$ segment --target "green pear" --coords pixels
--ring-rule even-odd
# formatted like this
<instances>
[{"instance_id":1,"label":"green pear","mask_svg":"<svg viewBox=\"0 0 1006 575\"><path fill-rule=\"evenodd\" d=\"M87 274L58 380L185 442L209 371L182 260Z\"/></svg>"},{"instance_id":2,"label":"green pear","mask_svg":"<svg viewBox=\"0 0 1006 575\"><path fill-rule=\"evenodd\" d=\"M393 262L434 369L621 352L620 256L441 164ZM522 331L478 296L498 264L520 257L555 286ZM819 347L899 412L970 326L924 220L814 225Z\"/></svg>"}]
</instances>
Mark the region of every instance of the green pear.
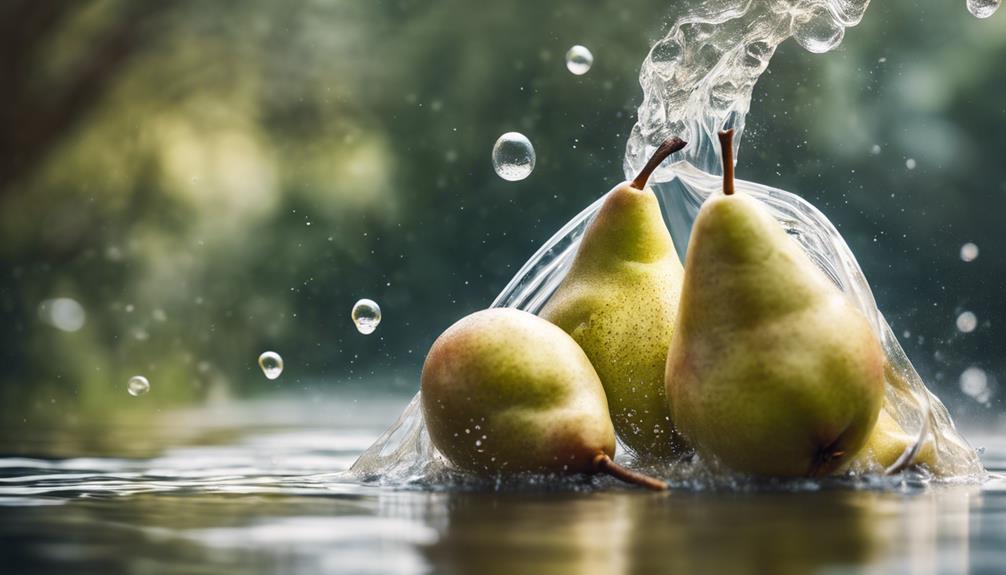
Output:
<instances>
[{"instance_id":1,"label":"green pear","mask_svg":"<svg viewBox=\"0 0 1006 575\"><path fill-rule=\"evenodd\" d=\"M757 200L734 192L731 132L720 133L724 163L724 194L711 197L703 204L694 224L686 259L680 311L667 362L667 395L677 428L700 453L735 471L754 475L784 477L825 475L839 468L862 448L876 422L883 398L885 355L866 318L828 278Z\"/></svg>"},{"instance_id":2,"label":"green pear","mask_svg":"<svg viewBox=\"0 0 1006 575\"><path fill-rule=\"evenodd\" d=\"M877 422L870 434L864 447L851 463L850 467L861 466L868 466L872 463L886 470L892 467L910 446L914 446L917 436L906 433L896 420L889 413L887 409L881 409ZM937 460L936 451L932 439L927 439L909 464L924 464L933 470L937 470Z\"/></svg>"},{"instance_id":3,"label":"green pear","mask_svg":"<svg viewBox=\"0 0 1006 575\"><path fill-rule=\"evenodd\" d=\"M611 190L584 236L570 270L541 312L541 316L561 327L581 346L597 372L605 390L615 428L624 445L640 456L662 458L680 454L684 447L672 424L664 390L664 369L678 307L683 271L674 244L663 220L656 195L646 185L649 176L667 156L685 147L684 141L674 138L664 143L633 182L624 182Z\"/></svg>"},{"instance_id":4,"label":"green pear","mask_svg":"<svg viewBox=\"0 0 1006 575\"><path fill-rule=\"evenodd\" d=\"M582 349L563 330L530 313L508 308L497 308L473 313L448 328L434 343L426 359L421 375L421 403L429 434L435 446L454 466L476 474L492 476L524 472L608 473L616 477L656 489L666 489L665 483L627 470L614 463L615 436L605 395L598 377Z\"/></svg>"}]
</instances>

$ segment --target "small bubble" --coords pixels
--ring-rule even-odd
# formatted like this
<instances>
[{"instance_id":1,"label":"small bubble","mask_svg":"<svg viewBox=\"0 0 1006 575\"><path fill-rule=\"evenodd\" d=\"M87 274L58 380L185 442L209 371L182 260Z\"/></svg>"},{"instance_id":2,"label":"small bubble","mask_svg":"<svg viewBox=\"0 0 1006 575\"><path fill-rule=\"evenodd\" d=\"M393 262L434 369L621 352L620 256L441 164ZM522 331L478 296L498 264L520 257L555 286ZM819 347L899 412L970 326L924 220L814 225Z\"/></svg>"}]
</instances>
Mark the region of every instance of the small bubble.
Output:
<instances>
[{"instance_id":1,"label":"small bubble","mask_svg":"<svg viewBox=\"0 0 1006 575\"><path fill-rule=\"evenodd\" d=\"M972 262L978 257L979 253L979 249L977 245L969 242L963 245L960 250L960 259L965 262Z\"/></svg>"},{"instance_id":2,"label":"small bubble","mask_svg":"<svg viewBox=\"0 0 1006 575\"><path fill-rule=\"evenodd\" d=\"M361 299L352 307L351 317L359 333L366 335L373 333L381 322L382 316L380 307L375 301L368 299Z\"/></svg>"},{"instance_id":3,"label":"small bubble","mask_svg":"<svg viewBox=\"0 0 1006 575\"><path fill-rule=\"evenodd\" d=\"M990 17L997 11L1001 4L1001 0L967 0L967 8L970 13L976 17L982 19Z\"/></svg>"},{"instance_id":4,"label":"small bubble","mask_svg":"<svg viewBox=\"0 0 1006 575\"><path fill-rule=\"evenodd\" d=\"M282 374L284 367L284 363L282 358L278 353L271 351L266 351L261 354L258 359L259 365L267 379L271 380L275 380Z\"/></svg>"},{"instance_id":5,"label":"small bubble","mask_svg":"<svg viewBox=\"0 0 1006 575\"><path fill-rule=\"evenodd\" d=\"M870 153L873 155L878 155L881 153L882 149L880 145L878 144L874 144L871 148Z\"/></svg>"},{"instance_id":6,"label":"small bubble","mask_svg":"<svg viewBox=\"0 0 1006 575\"><path fill-rule=\"evenodd\" d=\"M985 371L977 367L969 367L960 375L959 382L961 389L965 394L982 403L987 403L991 397L991 393L988 383L988 377Z\"/></svg>"},{"instance_id":7,"label":"small bubble","mask_svg":"<svg viewBox=\"0 0 1006 575\"><path fill-rule=\"evenodd\" d=\"M509 181L518 181L527 178L533 171L536 160L534 148L526 136L516 132L509 132L500 136L493 147L492 160L495 171L503 179Z\"/></svg>"},{"instance_id":8,"label":"small bubble","mask_svg":"<svg viewBox=\"0 0 1006 575\"><path fill-rule=\"evenodd\" d=\"M905 161L905 165L908 170L913 170L917 167L917 163L915 159L913 158L909 158Z\"/></svg>"},{"instance_id":9,"label":"small bubble","mask_svg":"<svg viewBox=\"0 0 1006 575\"><path fill-rule=\"evenodd\" d=\"M127 383L127 390L130 395L137 397L146 394L150 388L150 383L146 377L138 375L130 378Z\"/></svg>"},{"instance_id":10,"label":"small bubble","mask_svg":"<svg viewBox=\"0 0 1006 575\"><path fill-rule=\"evenodd\" d=\"M956 325L958 330L963 333L970 333L976 329L977 325L977 318L975 314L969 311L964 311L956 318Z\"/></svg>"},{"instance_id":11,"label":"small bubble","mask_svg":"<svg viewBox=\"0 0 1006 575\"><path fill-rule=\"evenodd\" d=\"M594 58L589 49L581 45L575 45L566 52L566 64L567 68L572 74L580 76L586 74L592 66Z\"/></svg>"},{"instance_id":12,"label":"small bubble","mask_svg":"<svg viewBox=\"0 0 1006 575\"><path fill-rule=\"evenodd\" d=\"M75 332L81 329L86 322L86 313L84 309L76 300L69 298L53 298L39 303L38 312L40 319L58 329L67 332Z\"/></svg>"}]
</instances>

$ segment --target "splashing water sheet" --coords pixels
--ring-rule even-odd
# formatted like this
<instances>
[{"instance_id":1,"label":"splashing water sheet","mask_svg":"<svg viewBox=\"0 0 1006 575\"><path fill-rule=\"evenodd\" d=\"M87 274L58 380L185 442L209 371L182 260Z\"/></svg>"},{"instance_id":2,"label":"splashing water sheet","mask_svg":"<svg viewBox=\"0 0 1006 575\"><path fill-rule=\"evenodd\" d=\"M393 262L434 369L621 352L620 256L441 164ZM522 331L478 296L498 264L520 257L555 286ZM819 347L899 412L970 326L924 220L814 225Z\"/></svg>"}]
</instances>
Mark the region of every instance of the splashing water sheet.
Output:
<instances>
[{"instance_id":1,"label":"splashing water sheet","mask_svg":"<svg viewBox=\"0 0 1006 575\"><path fill-rule=\"evenodd\" d=\"M721 188L721 159L715 134L726 127L735 129L734 147L739 148L753 89L779 45L791 37L810 52L824 53L840 45L846 28L859 24L870 0L709 0L690 3L648 54L639 73L643 99L625 151L624 170L630 180L664 139L678 135L690 143L673 164L663 166L650 179L663 207L666 222L678 248L685 250L692 223L703 201ZM938 479L980 479L985 475L977 454L956 429L945 407L925 386L877 306L865 276L845 241L824 214L793 193L738 179L736 189L761 201L821 268L866 316L888 356L884 410L916 439L887 472L897 471L909 465L925 444L931 442L938 456ZM349 472L357 478L392 485L433 483L451 472L426 433L418 393L398 420L358 459ZM559 285L574 258L582 236L602 202L599 198L564 226L533 255L493 302L493 307L514 307L537 314ZM703 466L686 463L658 472L688 482L699 478Z\"/></svg>"}]
</instances>

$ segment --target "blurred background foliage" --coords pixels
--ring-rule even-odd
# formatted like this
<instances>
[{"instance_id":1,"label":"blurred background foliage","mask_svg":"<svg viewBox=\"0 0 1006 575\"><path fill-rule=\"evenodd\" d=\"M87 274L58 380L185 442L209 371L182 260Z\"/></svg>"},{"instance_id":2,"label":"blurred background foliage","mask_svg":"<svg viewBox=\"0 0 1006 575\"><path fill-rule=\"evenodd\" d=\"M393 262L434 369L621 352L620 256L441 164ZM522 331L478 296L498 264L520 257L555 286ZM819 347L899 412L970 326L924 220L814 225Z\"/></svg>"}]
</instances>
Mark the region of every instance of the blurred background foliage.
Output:
<instances>
[{"instance_id":1,"label":"blurred background foliage","mask_svg":"<svg viewBox=\"0 0 1006 575\"><path fill-rule=\"evenodd\" d=\"M48 1L9 0L0 7L0 321L0 427L80 424L212 399L283 390L311 397L350 389L416 391L421 360L435 336L459 316L487 306L530 254L567 220L619 180L623 147L640 98L637 73L645 54L675 13L674 3L652 0L605 1L332 0L161 2L152 0ZM1006 368L1006 304L1003 299L1006 181L1002 139L1006 129L1006 14L979 22L958 2L891 0L874 4L836 52L814 56L787 42L759 84L740 158L739 176L802 194L833 219L857 254L881 306L921 373L961 419L1004 422L996 381ZM537 167L529 179L511 184L494 175L489 156L495 138L511 129L527 134L537 149ZM362 296L379 301L385 318L374 335L359 335L349 318L350 308ZM575 77L565 69L564 54L573 43L589 46L597 60L588 75ZM987 402L962 393L958 376L971 366L987 373ZM284 356L287 371L273 383L260 374L255 358L268 348ZM83 325L53 316L52 298L70 298L84 308ZM125 382L136 373L150 378L153 391L139 400L125 393ZM955 321L964 310L977 315L977 329L962 334ZM977 243L981 255L967 264L958 255L965 242Z\"/></svg>"}]
</instances>

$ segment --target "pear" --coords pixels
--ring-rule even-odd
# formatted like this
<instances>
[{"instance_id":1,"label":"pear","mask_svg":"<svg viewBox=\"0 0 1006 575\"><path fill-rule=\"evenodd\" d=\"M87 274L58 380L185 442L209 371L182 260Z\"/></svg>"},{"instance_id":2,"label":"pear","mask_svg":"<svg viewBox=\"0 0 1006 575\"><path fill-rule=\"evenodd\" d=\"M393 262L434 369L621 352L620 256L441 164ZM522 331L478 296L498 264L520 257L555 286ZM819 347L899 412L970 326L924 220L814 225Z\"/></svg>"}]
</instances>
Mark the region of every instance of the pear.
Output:
<instances>
[{"instance_id":1,"label":"pear","mask_svg":"<svg viewBox=\"0 0 1006 575\"><path fill-rule=\"evenodd\" d=\"M720 133L724 167L724 193L707 199L694 223L685 264L685 276L675 334L668 355L666 380L668 400L678 429L702 455L736 472L762 476L788 477L825 475L841 467L861 450L876 422L883 398L885 355L865 316L850 302L756 199L734 193L732 131Z\"/></svg>"},{"instance_id":2,"label":"pear","mask_svg":"<svg viewBox=\"0 0 1006 575\"><path fill-rule=\"evenodd\" d=\"M881 409L877 423L870 434L864 447L851 463L851 466L875 464L886 470L892 469L908 448L914 445L917 437L906 433L896 420L889 413L887 409ZM933 470L937 469L937 462L936 451L932 439L927 439L907 465L924 464Z\"/></svg>"},{"instance_id":3,"label":"pear","mask_svg":"<svg viewBox=\"0 0 1006 575\"><path fill-rule=\"evenodd\" d=\"M666 483L628 470L614 463L615 436L604 392L598 377L581 348L563 330L530 313L505 307L473 313L448 328L434 343L424 363L421 379L421 404L430 437L437 448L454 466L479 475L494 476L524 472L608 473L620 479L655 489L666 489Z\"/></svg>"},{"instance_id":4,"label":"pear","mask_svg":"<svg viewBox=\"0 0 1006 575\"><path fill-rule=\"evenodd\" d=\"M541 316L561 327L581 346L597 372L604 387L615 428L624 445L640 457L666 458L683 452L685 446L674 431L664 392L664 369L678 307L683 270L673 242L664 222L656 196L646 185L649 176L669 155L685 147L686 142L673 138L663 143L634 181L620 184L610 191L584 236L572 265L563 281L541 311Z\"/></svg>"}]
</instances>

